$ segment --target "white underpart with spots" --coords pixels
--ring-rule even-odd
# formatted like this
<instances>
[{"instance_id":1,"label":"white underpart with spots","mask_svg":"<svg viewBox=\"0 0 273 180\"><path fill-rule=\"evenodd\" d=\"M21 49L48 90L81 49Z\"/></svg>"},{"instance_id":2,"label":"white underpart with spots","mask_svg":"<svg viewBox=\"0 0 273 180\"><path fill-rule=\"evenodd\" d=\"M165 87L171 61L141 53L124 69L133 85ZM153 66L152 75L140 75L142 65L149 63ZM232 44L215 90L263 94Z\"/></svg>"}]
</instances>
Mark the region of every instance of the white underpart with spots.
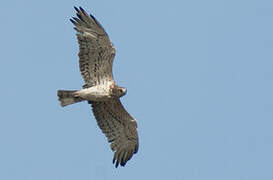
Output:
<instances>
[{"instance_id":1,"label":"white underpart with spots","mask_svg":"<svg viewBox=\"0 0 273 180\"><path fill-rule=\"evenodd\" d=\"M110 93L110 86L100 85L96 85L98 86L94 86L80 90L75 93L75 96L90 101L96 101L105 100L111 98Z\"/></svg>"}]
</instances>

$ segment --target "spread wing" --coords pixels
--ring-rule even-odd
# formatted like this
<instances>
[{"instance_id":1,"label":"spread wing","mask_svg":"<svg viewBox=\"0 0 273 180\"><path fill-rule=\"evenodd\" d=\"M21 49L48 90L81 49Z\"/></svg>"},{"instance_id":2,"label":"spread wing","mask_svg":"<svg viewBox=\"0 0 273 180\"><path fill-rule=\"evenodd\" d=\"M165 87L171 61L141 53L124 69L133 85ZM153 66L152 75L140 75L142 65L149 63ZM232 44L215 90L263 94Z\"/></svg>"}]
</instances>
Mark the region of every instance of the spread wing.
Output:
<instances>
[{"instance_id":1,"label":"spread wing","mask_svg":"<svg viewBox=\"0 0 273 180\"><path fill-rule=\"evenodd\" d=\"M107 34L99 22L95 18L94 16L90 15L90 16L86 13L84 9L74 7L77 12L77 17L72 17L74 18L69 20L74 24L74 28L77 32L77 37L79 45L79 63L81 74L83 78L86 83L85 87L89 87L95 85L102 84L107 81L113 81L112 68L113 61L115 54L115 49L110 40Z\"/></svg>"},{"instance_id":2,"label":"spread wing","mask_svg":"<svg viewBox=\"0 0 273 180\"><path fill-rule=\"evenodd\" d=\"M115 152L114 154L113 163L116 163L115 166L118 167L118 165L124 166L128 160L130 160L134 153L137 153L138 149L138 142L137 125L136 121L125 109L121 103L119 99L115 99L105 102L90 102L92 105L94 115L97 120L98 125L102 131L106 136L109 142L111 142L111 149Z\"/></svg>"}]
</instances>

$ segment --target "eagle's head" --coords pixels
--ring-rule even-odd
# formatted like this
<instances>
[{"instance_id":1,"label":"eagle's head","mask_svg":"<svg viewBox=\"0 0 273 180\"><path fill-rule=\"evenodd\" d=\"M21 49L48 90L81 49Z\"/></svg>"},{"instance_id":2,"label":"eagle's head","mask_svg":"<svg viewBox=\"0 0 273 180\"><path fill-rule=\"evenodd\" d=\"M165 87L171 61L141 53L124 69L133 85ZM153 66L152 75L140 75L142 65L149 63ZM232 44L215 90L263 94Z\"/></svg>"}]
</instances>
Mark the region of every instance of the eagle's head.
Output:
<instances>
[{"instance_id":1,"label":"eagle's head","mask_svg":"<svg viewBox=\"0 0 273 180\"><path fill-rule=\"evenodd\" d=\"M111 86L111 96L114 97L118 97L118 98L123 96L127 93L127 89L123 87L118 86L114 84L114 85Z\"/></svg>"}]
</instances>

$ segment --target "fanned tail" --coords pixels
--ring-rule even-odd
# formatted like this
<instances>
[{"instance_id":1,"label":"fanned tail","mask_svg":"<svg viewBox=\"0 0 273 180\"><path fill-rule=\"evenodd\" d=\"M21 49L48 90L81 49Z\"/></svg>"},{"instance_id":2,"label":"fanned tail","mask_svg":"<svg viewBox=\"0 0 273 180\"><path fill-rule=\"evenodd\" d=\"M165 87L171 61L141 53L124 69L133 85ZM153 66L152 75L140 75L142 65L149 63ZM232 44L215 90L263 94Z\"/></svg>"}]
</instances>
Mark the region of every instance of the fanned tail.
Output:
<instances>
[{"instance_id":1,"label":"fanned tail","mask_svg":"<svg viewBox=\"0 0 273 180\"><path fill-rule=\"evenodd\" d=\"M60 102L62 107L72 104L80 102L84 100L84 99L79 98L81 97L76 97L75 94L76 91L77 93L77 90L58 90L57 93L58 99Z\"/></svg>"}]
</instances>

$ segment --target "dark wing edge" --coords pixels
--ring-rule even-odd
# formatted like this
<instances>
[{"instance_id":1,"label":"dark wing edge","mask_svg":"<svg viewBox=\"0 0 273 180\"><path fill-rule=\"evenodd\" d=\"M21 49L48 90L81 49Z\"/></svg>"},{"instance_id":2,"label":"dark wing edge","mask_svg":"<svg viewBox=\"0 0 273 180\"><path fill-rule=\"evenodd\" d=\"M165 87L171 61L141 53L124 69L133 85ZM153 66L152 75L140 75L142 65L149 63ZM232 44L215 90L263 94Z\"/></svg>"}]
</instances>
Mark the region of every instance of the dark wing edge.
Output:
<instances>
[{"instance_id":1,"label":"dark wing edge","mask_svg":"<svg viewBox=\"0 0 273 180\"><path fill-rule=\"evenodd\" d=\"M77 32L77 37L79 45L79 63L81 74L86 83L88 87L98 84L105 83L102 81L113 81L113 74L112 69L113 61L115 54L115 49L110 40L106 32L100 23L96 19L93 15L88 15L85 10L81 7L74 7L77 13L76 12L77 17L73 17L69 20L74 24L74 28Z\"/></svg>"},{"instance_id":2,"label":"dark wing edge","mask_svg":"<svg viewBox=\"0 0 273 180\"><path fill-rule=\"evenodd\" d=\"M139 144L138 140L137 125L136 121L125 109L121 103L119 99L115 99L105 102L90 102L92 105L92 109L98 125L102 131L106 136L108 140L111 144L111 148L114 152L113 163L117 167L120 165L125 166L128 161L132 158L133 154L137 153Z\"/></svg>"},{"instance_id":3,"label":"dark wing edge","mask_svg":"<svg viewBox=\"0 0 273 180\"><path fill-rule=\"evenodd\" d=\"M108 36L108 35L102 26L92 14L88 15L85 10L81 7L77 8L78 7L74 7L77 13L76 12L77 17L71 17L73 18L69 20L75 25L75 30L78 32L84 33L83 29L84 30L86 28L91 28L96 27L96 34L100 35L104 35Z\"/></svg>"}]
</instances>

